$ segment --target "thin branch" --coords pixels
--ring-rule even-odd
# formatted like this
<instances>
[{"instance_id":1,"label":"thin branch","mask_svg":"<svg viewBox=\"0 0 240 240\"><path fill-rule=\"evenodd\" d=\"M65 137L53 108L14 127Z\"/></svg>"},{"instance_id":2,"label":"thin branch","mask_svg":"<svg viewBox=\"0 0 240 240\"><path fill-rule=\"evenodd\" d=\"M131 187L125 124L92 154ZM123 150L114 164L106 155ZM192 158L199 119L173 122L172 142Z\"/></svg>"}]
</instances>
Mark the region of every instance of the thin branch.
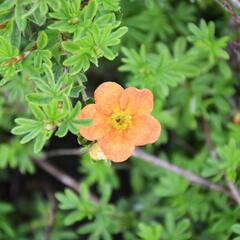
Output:
<instances>
[{"instance_id":1,"label":"thin branch","mask_svg":"<svg viewBox=\"0 0 240 240\"><path fill-rule=\"evenodd\" d=\"M204 131L204 134L205 140L207 144L209 151L210 154L212 159L216 161L217 159L217 153L214 146L212 142L211 134L209 126L207 122L203 117L202 119L202 127Z\"/></svg>"},{"instance_id":2,"label":"thin branch","mask_svg":"<svg viewBox=\"0 0 240 240\"><path fill-rule=\"evenodd\" d=\"M224 187L221 185L216 184L209 181L197 175L196 175L189 171L179 167L167 161L154 156L147 153L142 150L137 148L134 152L133 156L137 157L145 161L153 164L167 170L172 172L185 178L191 182L198 185L204 186L212 190L226 194L231 197L232 197L231 193Z\"/></svg>"},{"instance_id":3,"label":"thin branch","mask_svg":"<svg viewBox=\"0 0 240 240\"><path fill-rule=\"evenodd\" d=\"M82 89L81 90L82 100L83 98L84 103L86 103L89 99L89 98L86 92L86 88L83 84L82 81L79 81L79 84Z\"/></svg>"},{"instance_id":4,"label":"thin branch","mask_svg":"<svg viewBox=\"0 0 240 240\"><path fill-rule=\"evenodd\" d=\"M47 158L49 158L61 156L79 156L87 151L87 149L85 148L77 148L75 149L60 149L48 151L46 154Z\"/></svg>"},{"instance_id":5,"label":"thin branch","mask_svg":"<svg viewBox=\"0 0 240 240\"><path fill-rule=\"evenodd\" d=\"M51 238L51 234L53 230L56 220L56 216L57 204L56 200L54 196L54 193L47 188L49 187L46 187L47 193L47 195L51 204L51 206L49 210L49 223L46 229L45 234L44 240L50 240Z\"/></svg>"},{"instance_id":6,"label":"thin branch","mask_svg":"<svg viewBox=\"0 0 240 240\"><path fill-rule=\"evenodd\" d=\"M9 21L7 21L3 23L0 23L0 29L4 29L7 25Z\"/></svg>"},{"instance_id":7,"label":"thin branch","mask_svg":"<svg viewBox=\"0 0 240 240\"><path fill-rule=\"evenodd\" d=\"M81 190L79 186L80 184L74 179L57 168L45 160L41 159L33 159L34 163L40 167L42 169L52 176L65 185L70 188L71 188L80 194L81 192ZM92 194L91 197L92 200L96 202L98 202L98 197Z\"/></svg>"},{"instance_id":8,"label":"thin branch","mask_svg":"<svg viewBox=\"0 0 240 240\"><path fill-rule=\"evenodd\" d=\"M231 4L228 0L213 0L217 3L229 13L231 14L234 20L237 24L240 24L240 16L239 18L238 14L233 8ZM236 4L233 5L235 5L237 4L235 3L239 1L233 0L231 1Z\"/></svg>"},{"instance_id":9,"label":"thin branch","mask_svg":"<svg viewBox=\"0 0 240 240\"><path fill-rule=\"evenodd\" d=\"M238 0L231 0L232 3L235 7L240 8L240 1Z\"/></svg>"},{"instance_id":10,"label":"thin branch","mask_svg":"<svg viewBox=\"0 0 240 240\"><path fill-rule=\"evenodd\" d=\"M228 182L228 186L235 200L238 204L239 206L240 204L240 197L239 192L236 186L233 182Z\"/></svg>"},{"instance_id":11,"label":"thin branch","mask_svg":"<svg viewBox=\"0 0 240 240\"><path fill-rule=\"evenodd\" d=\"M240 199L237 188L236 187L233 183L228 183L228 184L230 191L222 185L216 184L189 171L175 165L165 160L160 159L152 155L148 154L142 150L138 148L134 151L133 156L137 157L145 161L172 172L183 177L192 183L198 185L206 187L217 192L220 192L225 194L229 196L233 199L239 204L240 204ZM47 157L66 156L79 156L83 150L84 149L78 148L74 149L67 149L53 150L46 153ZM78 183L75 182L73 186L69 186L76 190L76 184L78 187ZM211 139L210 136L210 132L208 132L208 140L210 143ZM212 151L216 151L215 150L212 143L211 142L212 150ZM68 184L67 183L60 180L62 178L58 179L65 184L66 185ZM206 130L210 130L209 129L208 125L206 128ZM212 155L217 156L216 152ZM51 175L55 175L55 173L50 173Z\"/></svg>"},{"instance_id":12,"label":"thin branch","mask_svg":"<svg viewBox=\"0 0 240 240\"><path fill-rule=\"evenodd\" d=\"M203 118L202 117L203 128L204 132L205 140L209 149L210 154L213 160L217 161L218 159L217 153L216 150L212 141L210 129L207 121ZM231 192L232 196L233 196L235 201L240 205L240 194L236 186L233 182L228 182L228 187ZM227 180L227 177L226 178Z\"/></svg>"},{"instance_id":13,"label":"thin branch","mask_svg":"<svg viewBox=\"0 0 240 240\"><path fill-rule=\"evenodd\" d=\"M37 159L33 159L34 162L42 169L54 177L65 185L73 189L77 192L79 192L80 191L78 182L63 172L52 165L46 161L41 159L42 160Z\"/></svg>"},{"instance_id":14,"label":"thin branch","mask_svg":"<svg viewBox=\"0 0 240 240\"><path fill-rule=\"evenodd\" d=\"M4 63L6 65L11 65L21 61L31 54L33 51L37 49L37 45L36 45L27 51L23 53L18 56L13 57L9 60Z\"/></svg>"},{"instance_id":15,"label":"thin branch","mask_svg":"<svg viewBox=\"0 0 240 240\"><path fill-rule=\"evenodd\" d=\"M233 196L224 186L213 183L197 175L196 175L189 171L179 167L165 160L162 160L152 155L146 153L142 150L138 148L137 148L133 154L133 156L137 157L145 161L172 172L181 176L188 180L192 183L198 185L203 186L215 191L223 193L233 198ZM61 153L68 155L75 155L80 152L80 149L63 149L62 148ZM55 152L59 157L60 155L60 151L56 150L51 152L51 157L53 157ZM46 155L48 156L48 152Z\"/></svg>"}]
</instances>

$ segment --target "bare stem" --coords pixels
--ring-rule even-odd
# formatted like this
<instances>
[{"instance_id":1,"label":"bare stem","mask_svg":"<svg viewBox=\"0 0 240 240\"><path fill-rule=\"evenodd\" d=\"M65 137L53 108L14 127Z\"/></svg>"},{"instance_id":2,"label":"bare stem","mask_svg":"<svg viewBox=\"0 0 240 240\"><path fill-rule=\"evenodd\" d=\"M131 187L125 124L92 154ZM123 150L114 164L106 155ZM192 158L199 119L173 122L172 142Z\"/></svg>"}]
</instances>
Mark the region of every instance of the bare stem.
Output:
<instances>
[{"instance_id":1,"label":"bare stem","mask_svg":"<svg viewBox=\"0 0 240 240\"><path fill-rule=\"evenodd\" d=\"M217 161L218 159L217 153L213 143L212 141L210 129L207 121L203 118L202 117L203 128L204 132L205 140L209 149L209 152L213 160ZM228 182L228 187L231 192L231 194L235 201L240 205L240 194L236 186L233 182ZM227 180L227 177L226 178Z\"/></svg>"},{"instance_id":2,"label":"bare stem","mask_svg":"<svg viewBox=\"0 0 240 240\"><path fill-rule=\"evenodd\" d=\"M229 182L228 184L229 190L220 184L216 184L189 171L175 165L145 152L139 148L134 151L133 156L137 157L145 161L172 172L183 177L192 183L198 185L203 186L215 191L223 193L229 196L233 199L240 205L240 197L237 189L234 183ZM51 165L48 162L39 160L35 161L42 168L60 181L67 186L68 186L79 192L79 184L74 180ZM87 149L75 148L77 149L65 149L53 150L46 153L46 157L67 156L78 156ZM210 145L209 148L211 155L217 161L217 154L213 145L211 138L208 124L203 119L204 131L207 143ZM96 200L95 196L92 198Z\"/></svg>"},{"instance_id":3,"label":"bare stem","mask_svg":"<svg viewBox=\"0 0 240 240\"><path fill-rule=\"evenodd\" d=\"M9 21L7 21L3 23L0 23L0 29L4 29L7 25Z\"/></svg>"},{"instance_id":4,"label":"bare stem","mask_svg":"<svg viewBox=\"0 0 240 240\"><path fill-rule=\"evenodd\" d=\"M233 182L228 182L228 186L235 200L238 204L239 206L240 204L240 197L239 192L236 186Z\"/></svg>"},{"instance_id":5,"label":"bare stem","mask_svg":"<svg viewBox=\"0 0 240 240\"><path fill-rule=\"evenodd\" d=\"M212 142L211 134L209 126L207 122L203 117L202 120L202 125L204 132L205 140L207 144L209 151L210 154L212 159L215 160L217 160L217 153L214 146Z\"/></svg>"},{"instance_id":6,"label":"bare stem","mask_svg":"<svg viewBox=\"0 0 240 240\"><path fill-rule=\"evenodd\" d=\"M81 190L78 182L74 179L57 168L45 160L41 159L33 159L34 163L36 164L42 169L48 173L62 183L68 187L71 188L80 194ZM92 200L96 202L98 202L98 197L92 194L91 197Z\"/></svg>"},{"instance_id":7,"label":"bare stem","mask_svg":"<svg viewBox=\"0 0 240 240\"><path fill-rule=\"evenodd\" d=\"M238 0L231 0L232 4L238 8L240 8L240 1Z\"/></svg>"},{"instance_id":8,"label":"bare stem","mask_svg":"<svg viewBox=\"0 0 240 240\"><path fill-rule=\"evenodd\" d=\"M148 154L142 150L138 148L134 152L133 156L137 157L145 161L150 163L167 170L179 175L183 177L192 183L198 185L203 186L215 191L223 193L233 198L234 200L233 194L228 191L224 186L218 184L212 183L212 182L197 175L196 175L189 171L179 167L165 160L160 159L152 155ZM60 154L67 155L79 155L80 153L80 149L62 149L61 151L57 150L52 151L50 152L51 157L58 156L62 155ZM48 152L46 155L48 156Z\"/></svg>"},{"instance_id":9,"label":"bare stem","mask_svg":"<svg viewBox=\"0 0 240 240\"><path fill-rule=\"evenodd\" d=\"M27 51L23 53L18 56L13 57L9 60L5 62L5 65L11 65L21 61L24 59L35 50L37 49L37 45L35 44L36 45Z\"/></svg>"},{"instance_id":10,"label":"bare stem","mask_svg":"<svg viewBox=\"0 0 240 240\"><path fill-rule=\"evenodd\" d=\"M232 197L230 193L226 188L221 185L216 184L209 181L197 175L196 175L189 171L179 167L167 161L154 156L147 153L142 150L137 148L134 153L133 156L137 157L145 161L153 164L181 176L193 183L199 185L204 186L212 190L226 194Z\"/></svg>"},{"instance_id":11,"label":"bare stem","mask_svg":"<svg viewBox=\"0 0 240 240\"><path fill-rule=\"evenodd\" d=\"M57 204L56 200L54 196L54 193L48 189L48 187L46 189L47 191L47 195L51 204L51 206L49 210L49 223L46 229L45 234L44 240L49 240L51 239L51 235L56 221L56 216Z\"/></svg>"},{"instance_id":12,"label":"bare stem","mask_svg":"<svg viewBox=\"0 0 240 240\"><path fill-rule=\"evenodd\" d=\"M229 13L231 14L234 20L237 24L240 24L240 17L239 17L237 12L234 9L231 4L228 0L215 0L216 4L217 3ZM232 3L237 7L239 7L239 1L237 0L231 0Z\"/></svg>"},{"instance_id":13,"label":"bare stem","mask_svg":"<svg viewBox=\"0 0 240 240\"><path fill-rule=\"evenodd\" d=\"M87 151L87 149L85 148L77 148L75 149L60 149L49 151L47 153L47 157L49 158L61 156L79 156Z\"/></svg>"}]
</instances>

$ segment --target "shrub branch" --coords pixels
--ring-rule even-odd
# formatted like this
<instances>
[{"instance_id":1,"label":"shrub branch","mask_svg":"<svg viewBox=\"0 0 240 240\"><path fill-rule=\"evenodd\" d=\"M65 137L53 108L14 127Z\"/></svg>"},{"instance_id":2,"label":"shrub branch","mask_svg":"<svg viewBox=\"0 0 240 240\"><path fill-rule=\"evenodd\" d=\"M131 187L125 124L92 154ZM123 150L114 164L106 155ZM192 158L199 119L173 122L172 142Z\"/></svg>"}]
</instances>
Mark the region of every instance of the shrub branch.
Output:
<instances>
[{"instance_id":1,"label":"shrub branch","mask_svg":"<svg viewBox=\"0 0 240 240\"><path fill-rule=\"evenodd\" d=\"M206 179L194 174L191 172L175 165L165 160L163 160L157 157L147 153L141 149L137 148L134 153L133 156L137 157L145 161L153 164L164 169L172 172L183 177L192 183L195 184L199 185L204 186L212 190L226 194L229 196L234 197L230 193L224 186L217 184L211 182Z\"/></svg>"},{"instance_id":2,"label":"shrub branch","mask_svg":"<svg viewBox=\"0 0 240 240\"><path fill-rule=\"evenodd\" d=\"M218 157L217 152L214 145L212 141L210 129L207 121L203 118L202 119L202 124L204 132L205 140L208 147L209 151L210 154L212 159L216 161L218 160ZM235 184L234 183L227 180L227 178L226 176L226 181L227 181L228 187L231 192L231 194L235 201L240 205L240 194Z\"/></svg>"},{"instance_id":3,"label":"shrub branch","mask_svg":"<svg viewBox=\"0 0 240 240\"><path fill-rule=\"evenodd\" d=\"M80 184L74 179L65 173L54 166L44 159L36 159L34 158L33 160L36 165L49 174L66 186L76 191L77 193L81 194ZM96 202L98 202L98 197L93 194L91 194L91 199ZM59 154L58 156L60 156Z\"/></svg>"},{"instance_id":4,"label":"shrub branch","mask_svg":"<svg viewBox=\"0 0 240 240\"><path fill-rule=\"evenodd\" d=\"M155 165L159 167L174 173L185 178L190 182L197 185L203 186L214 191L222 193L230 197L238 203L238 198L234 195L237 193L233 191L234 187L231 183L232 190L230 191L222 185L214 183L191 172L191 171L187 170L168 162L167 160L163 160L157 157L147 153L143 150L137 147L133 154L133 156L138 158L144 161ZM61 172L47 162L39 160L35 160L35 163L39 165L39 166L57 179L64 184L79 192L79 184L74 180L65 174ZM53 150L46 154L47 157L66 156L80 156L82 149L77 148L75 149L67 149ZM70 186L68 181L64 181L64 176L67 176L67 179L70 178ZM96 196L93 195L92 198L96 200Z\"/></svg>"}]
</instances>

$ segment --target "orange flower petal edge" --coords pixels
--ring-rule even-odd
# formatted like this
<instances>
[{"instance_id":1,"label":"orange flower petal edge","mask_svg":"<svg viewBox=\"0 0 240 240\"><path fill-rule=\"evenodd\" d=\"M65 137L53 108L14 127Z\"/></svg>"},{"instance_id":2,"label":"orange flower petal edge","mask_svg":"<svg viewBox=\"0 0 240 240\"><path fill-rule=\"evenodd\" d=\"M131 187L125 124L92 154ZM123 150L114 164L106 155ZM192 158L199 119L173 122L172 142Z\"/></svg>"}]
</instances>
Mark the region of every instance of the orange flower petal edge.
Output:
<instances>
[{"instance_id":1,"label":"orange flower petal edge","mask_svg":"<svg viewBox=\"0 0 240 240\"><path fill-rule=\"evenodd\" d=\"M79 126L80 134L87 139L92 141L96 140L104 156L109 160L116 162L122 162L128 159L133 153L135 146L141 146L152 143L158 140L161 130L161 125L151 114L153 107L153 95L151 91L147 89L140 90L134 87L130 87L124 90L119 84L112 82L105 82L96 89L94 94L95 104L90 104L83 108L79 116L79 119L84 119L89 118L93 119L93 123L90 127Z\"/></svg>"}]
</instances>

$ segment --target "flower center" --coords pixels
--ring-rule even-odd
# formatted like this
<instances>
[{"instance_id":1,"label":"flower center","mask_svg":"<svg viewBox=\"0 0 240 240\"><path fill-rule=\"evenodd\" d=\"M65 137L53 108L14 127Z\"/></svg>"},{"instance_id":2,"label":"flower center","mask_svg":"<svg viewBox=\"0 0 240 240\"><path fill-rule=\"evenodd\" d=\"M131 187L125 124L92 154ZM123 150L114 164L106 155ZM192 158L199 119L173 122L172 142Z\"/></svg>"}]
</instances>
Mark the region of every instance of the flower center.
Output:
<instances>
[{"instance_id":1,"label":"flower center","mask_svg":"<svg viewBox=\"0 0 240 240\"><path fill-rule=\"evenodd\" d=\"M131 122L131 117L132 119L131 115L126 112L121 111L117 111L119 112L116 112L111 115L111 119L112 127L119 130L124 130L128 129Z\"/></svg>"}]
</instances>

